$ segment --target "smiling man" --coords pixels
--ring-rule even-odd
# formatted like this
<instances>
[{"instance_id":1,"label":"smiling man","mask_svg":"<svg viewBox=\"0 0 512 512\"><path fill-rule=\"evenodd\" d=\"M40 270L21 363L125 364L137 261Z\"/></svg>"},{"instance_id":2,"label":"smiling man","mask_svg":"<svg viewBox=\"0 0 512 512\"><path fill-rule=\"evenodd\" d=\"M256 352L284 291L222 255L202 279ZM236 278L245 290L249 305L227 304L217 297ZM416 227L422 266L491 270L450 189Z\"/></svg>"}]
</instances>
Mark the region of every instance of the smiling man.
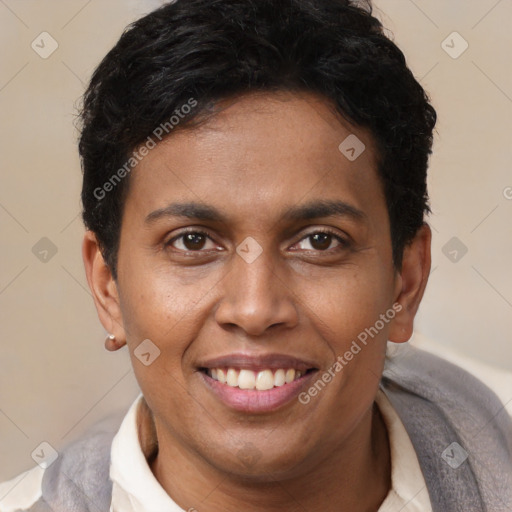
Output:
<instances>
[{"instance_id":1,"label":"smiling man","mask_svg":"<svg viewBox=\"0 0 512 512\"><path fill-rule=\"evenodd\" d=\"M411 348L398 358L386 357L387 342L402 343L409 340L430 270L430 230L423 217L427 211L426 173L436 115L423 90L411 74L399 49L384 34L370 7L344 0L178 0L144 17L127 30L95 72L85 96L80 147L84 171L83 202L86 228L83 250L86 273L101 322L110 334L105 345L111 351L127 345L142 393L121 422L99 430L69 447L37 480L27 478L27 495L11 510L220 511L267 511L434 512L511 510L511 422L497 397L473 376L442 360Z\"/></svg>"},{"instance_id":2,"label":"smiling man","mask_svg":"<svg viewBox=\"0 0 512 512\"><path fill-rule=\"evenodd\" d=\"M338 505L377 510L390 488L389 447L383 420L371 407L380 382L387 335L405 340L410 334L412 315L406 314L387 329L317 399L304 406L297 398L347 349L354 338L397 301L414 311L428 272L428 229L423 227L406 262L411 276L395 273L385 200L375 168L374 148L364 129L355 131L367 150L353 163L341 154L337 145L355 130L334 115L322 98L297 92L248 94L222 104L222 110L199 128L177 132L157 146L140 164L132 177L125 205L117 261L117 284L109 277L92 232L86 238L84 252L90 280L104 324L135 353L140 342L149 338L161 354L147 367L134 358L134 369L149 408L153 413L159 451L150 465L158 481L183 509L236 510L251 508L246 492L253 496L253 509L325 509L338 492ZM201 507L207 487L215 494ZM329 478L344 468L345 478Z\"/></svg>"}]
</instances>

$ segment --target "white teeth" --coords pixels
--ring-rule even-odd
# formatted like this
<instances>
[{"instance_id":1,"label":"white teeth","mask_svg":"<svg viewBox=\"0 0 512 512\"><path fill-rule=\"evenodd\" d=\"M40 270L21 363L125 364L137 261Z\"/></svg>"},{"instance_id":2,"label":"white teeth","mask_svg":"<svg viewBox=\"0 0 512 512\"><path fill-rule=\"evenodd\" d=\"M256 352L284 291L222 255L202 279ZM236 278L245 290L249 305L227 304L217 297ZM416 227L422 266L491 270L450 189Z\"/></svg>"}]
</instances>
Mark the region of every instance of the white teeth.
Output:
<instances>
[{"instance_id":1,"label":"white teeth","mask_svg":"<svg viewBox=\"0 0 512 512\"><path fill-rule=\"evenodd\" d=\"M271 369L267 369L257 372L246 369L237 370L233 368L211 368L208 373L210 377L224 384L246 390L256 390L260 391L269 390L275 387L279 387L288 384L301 377L305 372L291 368L287 369L277 369L274 374Z\"/></svg>"},{"instance_id":2,"label":"white teeth","mask_svg":"<svg viewBox=\"0 0 512 512\"><path fill-rule=\"evenodd\" d=\"M238 373L235 369L229 368L227 372L226 381L227 384L232 387L237 387L238 385Z\"/></svg>"},{"instance_id":3,"label":"white teeth","mask_svg":"<svg viewBox=\"0 0 512 512\"><path fill-rule=\"evenodd\" d=\"M256 379L256 389L261 391L271 389L274 387L274 377L271 370L265 370L259 372Z\"/></svg>"},{"instance_id":4,"label":"white teeth","mask_svg":"<svg viewBox=\"0 0 512 512\"><path fill-rule=\"evenodd\" d=\"M288 369L286 372L285 381L287 384L293 382L293 381L295 378L295 370L293 369Z\"/></svg>"},{"instance_id":5,"label":"white teeth","mask_svg":"<svg viewBox=\"0 0 512 512\"><path fill-rule=\"evenodd\" d=\"M279 387L285 384L285 371L282 369L278 369L280 370L277 370L274 376L274 385L278 387Z\"/></svg>"},{"instance_id":6,"label":"white teeth","mask_svg":"<svg viewBox=\"0 0 512 512\"><path fill-rule=\"evenodd\" d=\"M256 379L255 374L253 371L242 369L239 374L238 379L238 387L241 389L255 389Z\"/></svg>"}]
</instances>

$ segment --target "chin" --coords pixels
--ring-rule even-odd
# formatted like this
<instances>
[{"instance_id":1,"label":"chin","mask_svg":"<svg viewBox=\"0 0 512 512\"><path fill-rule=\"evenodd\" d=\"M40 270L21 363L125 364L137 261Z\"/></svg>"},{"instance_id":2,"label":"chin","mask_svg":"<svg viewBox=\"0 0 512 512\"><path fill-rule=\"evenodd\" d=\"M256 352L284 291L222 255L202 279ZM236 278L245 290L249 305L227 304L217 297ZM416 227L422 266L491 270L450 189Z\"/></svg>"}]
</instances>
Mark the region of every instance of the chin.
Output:
<instances>
[{"instance_id":1,"label":"chin","mask_svg":"<svg viewBox=\"0 0 512 512\"><path fill-rule=\"evenodd\" d=\"M230 474L236 479L242 480L246 482L261 483L268 483L295 477L301 472L301 467L305 467L305 454L301 454L294 450L278 453L264 444L260 447L250 442L246 442L234 450L234 456L223 458L215 457L213 464L217 469ZM210 452L209 456L211 459L212 455Z\"/></svg>"}]
</instances>

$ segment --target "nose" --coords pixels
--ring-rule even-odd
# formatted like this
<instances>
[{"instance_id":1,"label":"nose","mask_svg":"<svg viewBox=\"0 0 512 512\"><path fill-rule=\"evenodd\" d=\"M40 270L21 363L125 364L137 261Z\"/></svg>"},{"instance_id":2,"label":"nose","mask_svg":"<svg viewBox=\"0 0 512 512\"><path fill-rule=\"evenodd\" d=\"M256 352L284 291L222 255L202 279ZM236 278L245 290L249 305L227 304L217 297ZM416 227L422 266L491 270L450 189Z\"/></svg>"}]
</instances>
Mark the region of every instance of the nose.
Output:
<instances>
[{"instance_id":1,"label":"nose","mask_svg":"<svg viewBox=\"0 0 512 512\"><path fill-rule=\"evenodd\" d=\"M287 270L278 273L275 269L270 255L263 251L256 260L249 263L237 254L233 257L232 267L222 282L223 292L220 302L215 313L216 322L223 327L237 327L243 330L248 335L257 336L266 332L269 328L278 326L290 328L296 325L298 321L298 315L290 283L287 283Z\"/></svg>"}]
</instances>

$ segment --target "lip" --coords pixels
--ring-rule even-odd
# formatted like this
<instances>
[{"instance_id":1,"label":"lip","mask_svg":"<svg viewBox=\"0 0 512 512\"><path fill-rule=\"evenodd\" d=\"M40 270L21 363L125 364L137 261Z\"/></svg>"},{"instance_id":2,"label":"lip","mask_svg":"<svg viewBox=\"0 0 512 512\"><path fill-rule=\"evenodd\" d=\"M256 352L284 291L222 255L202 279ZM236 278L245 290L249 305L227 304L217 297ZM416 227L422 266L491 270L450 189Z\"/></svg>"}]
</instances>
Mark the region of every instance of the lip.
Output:
<instances>
[{"instance_id":1,"label":"lip","mask_svg":"<svg viewBox=\"0 0 512 512\"><path fill-rule=\"evenodd\" d=\"M246 354L230 354L232 355L218 357L204 362L199 365L199 374L203 382L216 398L229 408L240 412L256 414L270 413L289 404L296 399L302 390L308 387L310 380L318 371L318 365L295 357L279 354L268 354L257 356L250 356ZM294 368L307 373L290 383L264 391L252 390L246 390L224 384L208 376L204 370L212 368L227 368L246 369L257 371L268 369L272 370Z\"/></svg>"},{"instance_id":2,"label":"lip","mask_svg":"<svg viewBox=\"0 0 512 512\"><path fill-rule=\"evenodd\" d=\"M290 383L282 386L263 391L251 390L245 390L222 383L210 377L206 373L198 372L206 385L214 394L219 399L227 406L237 411L248 413L267 413L272 412L288 404L295 399L300 394L301 390L307 387L311 379L317 372L316 370L302 376Z\"/></svg>"},{"instance_id":3,"label":"lip","mask_svg":"<svg viewBox=\"0 0 512 512\"><path fill-rule=\"evenodd\" d=\"M197 365L199 369L228 368L247 369L257 371L268 369L272 370L293 368L305 372L311 369L318 369L319 365L314 362L283 354L269 354L251 355L243 353L236 353L217 357L201 362Z\"/></svg>"}]
</instances>

